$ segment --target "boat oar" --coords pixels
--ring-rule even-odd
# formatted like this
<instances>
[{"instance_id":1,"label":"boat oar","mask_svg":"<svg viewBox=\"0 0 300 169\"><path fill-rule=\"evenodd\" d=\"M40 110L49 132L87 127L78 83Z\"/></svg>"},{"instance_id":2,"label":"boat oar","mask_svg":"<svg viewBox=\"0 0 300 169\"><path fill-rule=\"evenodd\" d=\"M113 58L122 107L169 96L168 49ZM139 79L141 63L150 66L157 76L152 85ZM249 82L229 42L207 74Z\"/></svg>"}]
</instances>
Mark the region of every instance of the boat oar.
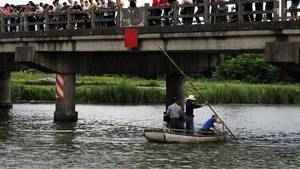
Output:
<instances>
[{"instance_id":1,"label":"boat oar","mask_svg":"<svg viewBox=\"0 0 300 169\"><path fill-rule=\"evenodd\" d=\"M172 64L177 70L178 71L179 71L181 75L185 77L187 79L192 79L186 74L185 73L176 63L168 54L166 51L159 46L159 48L164 54ZM207 103L207 105L210 109L216 116L216 117L220 119L224 126L228 131L229 132L231 137L236 140L237 140L237 137L236 137L225 123L217 113L209 103ZM203 98L201 94L202 93L199 93L195 85L192 82L190 83L193 89L194 90Z\"/></svg>"}]
</instances>

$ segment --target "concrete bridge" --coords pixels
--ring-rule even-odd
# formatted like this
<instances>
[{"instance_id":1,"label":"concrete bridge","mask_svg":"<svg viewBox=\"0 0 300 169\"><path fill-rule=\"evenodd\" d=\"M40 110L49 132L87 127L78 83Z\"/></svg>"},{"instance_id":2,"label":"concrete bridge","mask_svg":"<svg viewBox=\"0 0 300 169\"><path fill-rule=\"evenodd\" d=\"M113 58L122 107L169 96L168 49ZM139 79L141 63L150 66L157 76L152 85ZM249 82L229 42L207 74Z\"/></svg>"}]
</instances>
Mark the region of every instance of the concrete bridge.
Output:
<instances>
[{"instance_id":1,"label":"concrete bridge","mask_svg":"<svg viewBox=\"0 0 300 169\"><path fill-rule=\"evenodd\" d=\"M0 23L0 107L6 109L11 107L9 84L10 73L17 64L26 64L41 70L57 73L57 79L56 92L57 96L56 109L54 117L55 121L77 121L74 98L75 92L75 74L109 74L156 75L166 74L167 98L167 104L171 103L171 98L182 96L182 87L183 78L179 75L159 49L160 47L167 51L182 68L187 73L198 73L213 67L222 60L221 54L232 53L257 52L265 54L267 60L274 63L280 63L288 67L292 67L298 70L299 59L300 37L299 23L296 16L290 17L291 10L286 7L288 3L284 0L253 0L249 1L239 0L226 1L225 5L240 10L229 10L225 12L218 12L219 7L205 0L202 4L190 5L175 5L173 14L164 14L170 7L159 8L146 5L142 8L114 9L105 9L86 12L71 11L69 10L61 13L35 14L16 16L1 16ZM138 33L138 45L132 49L124 46L124 31L129 27L134 27ZM245 6L250 3L253 7L257 3L263 3L263 9L250 11L245 10ZM182 14L183 9L192 8L196 11L203 7L203 13L195 12L188 14ZM101 12L114 12L113 17L101 20ZM153 15L152 10L161 10L161 15ZM78 19L78 16L88 16L86 20ZM269 2L273 4L272 9L267 8ZM38 18L34 23L30 17ZM12 22L12 17L19 22ZM261 15L261 20L256 19ZM157 24L152 24L154 19ZM186 22L192 19L192 23ZM201 20L197 22L196 18Z\"/></svg>"}]
</instances>

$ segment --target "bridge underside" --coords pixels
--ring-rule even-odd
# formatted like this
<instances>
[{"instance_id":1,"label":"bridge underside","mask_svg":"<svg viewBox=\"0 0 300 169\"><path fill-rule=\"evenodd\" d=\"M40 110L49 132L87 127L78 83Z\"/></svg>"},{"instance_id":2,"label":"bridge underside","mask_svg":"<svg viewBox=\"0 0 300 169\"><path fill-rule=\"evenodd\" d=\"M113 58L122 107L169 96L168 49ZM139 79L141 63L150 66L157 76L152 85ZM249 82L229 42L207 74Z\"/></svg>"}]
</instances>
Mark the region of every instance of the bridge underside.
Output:
<instances>
[{"instance_id":1,"label":"bridge underside","mask_svg":"<svg viewBox=\"0 0 300 169\"><path fill-rule=\"evenodd\" d=\"M17 48L17 51L15 57L16 62L24 64L27 64L39 69L45 69L51 72L66 73L93 74L125 74L141 76L157 76L171 73L175 71L167 57L161 52L78 52L74 53L70 52L54 52L50 53L42 52L37 53L33 51L33 49L25 47ZM206 71L211 68L223 60L219 55L207 53L187 52L170 52L169 54L184 71L191 74L197 74Z\"/></svg>"}]
</instances>

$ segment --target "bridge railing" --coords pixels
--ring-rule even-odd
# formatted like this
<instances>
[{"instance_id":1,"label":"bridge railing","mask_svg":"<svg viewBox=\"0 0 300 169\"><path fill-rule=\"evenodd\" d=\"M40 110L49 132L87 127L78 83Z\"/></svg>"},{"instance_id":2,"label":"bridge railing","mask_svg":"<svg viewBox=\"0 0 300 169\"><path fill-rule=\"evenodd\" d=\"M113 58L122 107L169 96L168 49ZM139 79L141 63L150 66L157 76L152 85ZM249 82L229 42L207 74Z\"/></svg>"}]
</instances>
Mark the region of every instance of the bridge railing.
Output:
<instances>
[{"instance_id":1,"label":"bridge railing","mask_svg":"<svg viewBox=\"0 0 300 169\"><path fill-rule=\"evenodd\" d=\"M235 23L240 24L249 23L293 21L298 19L299 8L291 6L290 0L231 0L217 1L221 3L213 3L209 0L198 0L198 3L192 4L173 4L166 6L155 7L148 4L140 8L131 8L117 9L97 8L92 10L86 11L69 10L61 12L57 12L38 14L34 13L30 14L16 15L6 16L0 15L0 32L37 32L52 31L73 30L96 29L103 29L117 27L129 27L133 26L148 27L154 26L159 27L171 26L192 25L230 24Z\"/></svg>"}]
</instances>

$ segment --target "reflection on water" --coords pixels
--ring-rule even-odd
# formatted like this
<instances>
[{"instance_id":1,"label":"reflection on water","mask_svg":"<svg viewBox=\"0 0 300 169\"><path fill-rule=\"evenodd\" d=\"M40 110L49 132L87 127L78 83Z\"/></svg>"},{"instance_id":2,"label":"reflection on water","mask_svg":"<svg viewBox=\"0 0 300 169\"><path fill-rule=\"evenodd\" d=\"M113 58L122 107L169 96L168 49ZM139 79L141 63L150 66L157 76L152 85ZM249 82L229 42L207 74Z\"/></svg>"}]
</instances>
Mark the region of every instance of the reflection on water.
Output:
<instances>
[{"instance_id":1,"label":"reflection on water","mask_svg":"<svg viewBox=\"0 0 300 169\"><path fill-rule=\"evenodd\" d=\"M79 113L79 121L75 123L52 123L54 105L38 105L20 104L14 106L14 113L9 121L0 121L0 168L123 168L200 168L231 168L251 169L256 168L300 168L300 112L300 106L269 106L247 105L227 105L215 106L217 110L233 131L241 140L239 144L231 142L215 144L201 144L197 145L148 143L143 137L143 127L162 127L162 112L165 106L102 106L82 105L76 106ZM196 111L195 122L199 125L211 115L208 108L202 108Z\"/></svg>"}]
</instances>

